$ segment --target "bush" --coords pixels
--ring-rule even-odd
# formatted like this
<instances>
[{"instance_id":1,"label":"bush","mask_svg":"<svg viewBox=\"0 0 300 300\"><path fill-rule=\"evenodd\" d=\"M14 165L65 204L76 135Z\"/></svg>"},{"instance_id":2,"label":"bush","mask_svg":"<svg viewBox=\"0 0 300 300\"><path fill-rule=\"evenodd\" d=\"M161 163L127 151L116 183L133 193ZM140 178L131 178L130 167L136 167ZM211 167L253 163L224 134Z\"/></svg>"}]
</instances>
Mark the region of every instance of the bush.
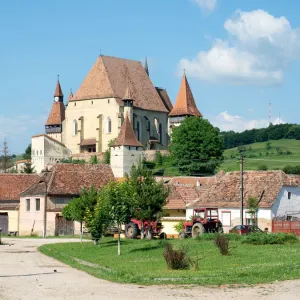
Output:
<instances>
[{"instance_id":1,"label":"bush","mask_svg":"<svg viewBox=\"0 0 300 300\"><path fill-rule=\"evenodd\" d=\"M173 227L175 231L179 233L183 231L184 231L184 223L182 222L178 222L180 223L175 224Z\"/></svg>"},{"instance_id":2,"label":"bush","mask_svg":"<svg viewBox=\"0 0 300 300\"><path fill-rule=\"evenodd\" d=\"M202 234L196 237L196 240L203 241L204 241L208 240L213 241L215 240L217 235L219 235L219 233L204 233L206 234ZM243 239L243 236L239 234L229 233L227 234L225 234L228 239L234 241L239 241Z\"/></svg>"},{"instance_id":3,"label":"bush","mask_svg":"<svg viewBox=\"0 0 300 300\"><path fill-rule=\"evenodd\" d=\"M169 269L177 270L181 270L188 269L190 265L190 261L187 256L188 249L187 247L183 247L177 250L173 249L173 247L171 244L167 243L164 248L164 252L163 255Z\"/></svg>"},{"instance_id":4,"label":"bush","mask_svg":"<svg viewBox=\"0 0 300 300\"><path fill-rule=\"evenodd\" d=\"M215 240L214 241L215 245L219 250L222 255L229 255L229 244L230 240L229 239L226 235L222 234L216 234Z\"/></svg>"},{"instance_id":5,"label":"bush","mask_svg":"<svg viewBox=\"0 0 300 300\"><path fill-rule=\"evenodd\" d=\"M297 237L293 234L279 233L272 233L268 234L264 233L253 233L244 237L243 241L242 242L244 243L256 245L277 244L294 243L298 241Z\"/></svg>"},{"instance_id":6,"label":"bush","mask_svg":"<svg viewBox=\"0 0 300 300\"><path fill-rule=\"evenodd\" d=\"M163 165L163 157L160 151L156 151L155 153L155 157L154 162L159 166Z\"/></svg>"},{"instance_id":7,"label":"bush","mask_svg":"<svg viewBox=\"0 0 300 300\"><path fill-rule=\"evenodd\" d=\"M268 169L267 165L263 164L259 165L257 168L257 170L265 171L269 170Z\"/></svg>"}]
</instances>

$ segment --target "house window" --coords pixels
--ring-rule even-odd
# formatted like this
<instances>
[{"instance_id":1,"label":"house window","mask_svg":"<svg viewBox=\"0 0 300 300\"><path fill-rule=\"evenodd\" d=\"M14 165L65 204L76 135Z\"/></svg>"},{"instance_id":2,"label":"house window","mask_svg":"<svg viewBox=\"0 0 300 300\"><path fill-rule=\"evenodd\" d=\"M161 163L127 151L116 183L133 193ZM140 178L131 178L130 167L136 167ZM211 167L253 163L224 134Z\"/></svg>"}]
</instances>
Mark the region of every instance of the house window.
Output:
<instances>
[{"instance_id":1,"label":"house window","mask_svg":"<svg viewBox=\"0 0 300 300\"><path fill-rule=\"evenodd\" d=\"M286 221L292 221L292 216L287 215L286 217Z\"/></svg>"},{"instance_id":2,"label":"house window","mask_svg":"<svg viewBox=\"0 0 300 300\"><path fill-rule=\"evenodd\" d=\"M74 102L74 106L76 106L76 102Z\"/></svg>"},{"instance_id":3,"label":"house window","mask_svg":"<svg viewBox=\"0 0 300 300\"><path fill-rule=\"evenodd\" d=\"M30 211L30 199L26 199L26 211Z\"/></svg>"},{"instance_id":4,"label":"house window","mask_svg":"<svg viewBox=\"0 0 300 300\"><path fill-rule=\"evenodd\" d=\"M223 211L225 212L221 212L221 217L223 227L224 226L231 226L231 212L229 211Z\"/></svg>"},{"instance_id":5,"label":"house window","mask_svg":"<svg viewBox=\"0 0 300 300\"><path fill-rule=\"evenodd\" d=\"M106 120L106 133L111 133L111 128L112 126L110 117L109 116Z\"/></svg>"},{"instance_id":6,"label":"house window","mask_svg":"<svg viewBox=\"0 0 300 300\"><path fill-rule=\"evenodd\" d=\"M93 101L91 101L92 106L93 105Z\"/></svg>"},{"instance_id":7,"label":"house window","mask_svg":"<svg viewBox=\"0 0 300 300\"><path fill-rule=\"evenodd\" d=\"M40 199L35 199L36 201L36 211L40 211Z\"/></svg>"},{"instance_id":8,"label":"house window","mask_svg":"<svg viewBox=\"0 0 300 300\"><path fill-rule=\"evenodd\" d=\"M73 120L72 129L72 134L73 136L77 135L78 131L78 125L76 120Z\"/></svg>"},{"instance_id":9,"label":"house window","mask_svg":"<svg viewBox=\"0 0 300 300\"><path fill-rule=\"evenodd\" d=\"M292 194L291 192L288 192L288 198L290 201Z\"/></svg>"}]
</instances>

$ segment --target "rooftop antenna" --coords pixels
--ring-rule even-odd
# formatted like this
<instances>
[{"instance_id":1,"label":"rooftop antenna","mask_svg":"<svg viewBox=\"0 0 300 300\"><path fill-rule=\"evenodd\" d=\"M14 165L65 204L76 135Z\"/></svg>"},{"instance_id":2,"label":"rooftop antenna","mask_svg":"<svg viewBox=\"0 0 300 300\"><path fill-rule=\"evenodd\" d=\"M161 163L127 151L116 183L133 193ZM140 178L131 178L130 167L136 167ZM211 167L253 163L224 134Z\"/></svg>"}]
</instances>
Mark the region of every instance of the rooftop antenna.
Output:
<instances>
[{"instance_id":1,"label":"rooftop antenna","mask_svg":"<svg viewBox=\"0 0 300 300\"><path fill-rule=\"evenodd\" d=\"M269 101L269 127L271 124L272 115L271 106L271 101Z\"/></svg>"}]
</instances>

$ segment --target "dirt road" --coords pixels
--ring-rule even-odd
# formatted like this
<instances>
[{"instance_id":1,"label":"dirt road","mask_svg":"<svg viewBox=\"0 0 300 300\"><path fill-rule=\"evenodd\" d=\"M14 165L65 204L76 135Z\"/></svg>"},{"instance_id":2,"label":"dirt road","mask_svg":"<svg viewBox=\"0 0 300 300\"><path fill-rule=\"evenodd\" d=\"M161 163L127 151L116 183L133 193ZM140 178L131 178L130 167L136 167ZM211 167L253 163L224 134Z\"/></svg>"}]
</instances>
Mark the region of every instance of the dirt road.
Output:
<instances>
[{"instance_id":1,"label":"dirt road","mask_svg":"<svg viewBox=\"0 0 300 300\"><path fill-rule=\"evenodd\" d=\"M124 300L141 299L145 300L152 299L186 299L190 298L199 299L211 299L222 300L233 299L254 300L252 299L282 300L286 299L293 300L300 299L300 281L293 281L281 282L273 284L242 288L216 288L165 286L144 286L116 284L95 278L85 273L72 268L42 254L38 252L37 247L45 243L68 242L73 242L78 240L70 239L49 239L45 240L41 239L4 239L4 242L12 245L0 246L0 300L33 300L37 299L47 300L52 299L59 300L63 299L76 300L120 299Z\"/></svg>"}]
</instances>

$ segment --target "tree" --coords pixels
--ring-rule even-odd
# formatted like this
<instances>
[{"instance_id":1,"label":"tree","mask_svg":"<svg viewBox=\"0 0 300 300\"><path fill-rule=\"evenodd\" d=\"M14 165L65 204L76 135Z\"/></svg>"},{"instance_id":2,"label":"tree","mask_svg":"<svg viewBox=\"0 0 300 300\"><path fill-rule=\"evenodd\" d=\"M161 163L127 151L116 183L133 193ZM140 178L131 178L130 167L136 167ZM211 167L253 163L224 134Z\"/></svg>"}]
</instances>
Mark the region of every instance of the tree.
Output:
<instances>
[{"instance_id":1,"label":"tree","mask_svg":"<svg viewBox=\"0 0 300 300\"><path fill-rule=\"evenodd\" d=\"M259 202L257 198L253 197L249 197L248 200L248 205L247 209L248 207L248 212L251 216L251 217L254 221L254 225L257 225L257 214Z\"/></svg>"},{"instance_id":2,"label":"tree","mask_svg":"<svg viewBox=\"0 0 300 300\"><path fill-rule=\"evenodd\" d=\"M130 176L128 180L132 187L132 196L134 200L134 217L137 219L142 221L141 238L143 239L145 235L144 224L145 220L153 221L158 220L163 211L163 208L166 204L166 200L169 194L169 190L164 186L163 182L157 182L153 175L152 171L145 167L141 160L140 160L137 166L134 165L132 166Z\"/></svg>"},{"instance_id":3,"label":"tree","mask_svg":"<svg viewBox=\"0 0 300 300\"><path fill-rule=\"evenodd\" d=\"M28 174L35 173L35 169L33 165L32 164L31 160L28 160L28 161L24 163L24 169L23 167L22 173Z\"/></svg>"},{"instance_id":4,"label":"tree","mask_svg":"<svg viewBox=\"0 0 300 300\"><path fill-rule=\"evenodd\" d=\"M5 174L10 166L10 162L11 158L9 154L9 150L8 145L5 139L4 139L3 143L2 148L0 151L1 155L2 154L0 158L1 164L3 166L1 166Z\"/></svg>"},{"instance_id":5,"label":"tree","mask_svg":"<svg viewBox=\"0 0 300 300\"><path fill-rule=\"evenodd\" d=\"M108 215L111 222L117 225L118 229L118 255L122 254L121 253L121 247L120 238L121 228L122 224L128 223L133 215L133 192L131 183L127 180L121 183L113 181L103 188L103 192L100 197L97 206L97 210L99 207L99 212L97 211L95 222L101 224L103 220L104 216L103 212L105 211L108 212ZM105 207L110 208L105 210Z\"/></svg>"},{"instance_id":6,"label":"tree","mask_svg":"<svg viewBox=\"0 0 300 300\"><path fill-rule=\"evenodd\" d=\"M62 213L65 218L69 220L73 220L79 222L81 225L81 234L82 236L83 224L85 220L87 228L91 229L92 225L92 221L96 204L99 197L99 192L93 185L90 189L84 188L81 192L79 197L71 200L68 205L64 207ZM100 239L92 234L92 239L96 240Z\"/></svg>"},{"instance_id":7,"label":"tree","mask_svg":"<svg viewBox=\"0 0 300 300\"><path fill-rule=\"evenodd\" d=\"M23 159L26 160L31 160L31 144L29 144L25 151L25 153L23 155Z\"/></svg>"},{"instance_id":8,"label":"tree","mask_svg":"<svg viewBox=\"0 0 300 300\"><path fill-rule=\"evenodd\" d=\"M223 160L223 142L219 134L219 131L215 128L206 120L199 117L186 117L181 125L173 129L171 140L170 150L178 165L180 171L188 175L196 173L199 174L214 173L215 169L219 166Z\"/></svg>"}]
</instances>

